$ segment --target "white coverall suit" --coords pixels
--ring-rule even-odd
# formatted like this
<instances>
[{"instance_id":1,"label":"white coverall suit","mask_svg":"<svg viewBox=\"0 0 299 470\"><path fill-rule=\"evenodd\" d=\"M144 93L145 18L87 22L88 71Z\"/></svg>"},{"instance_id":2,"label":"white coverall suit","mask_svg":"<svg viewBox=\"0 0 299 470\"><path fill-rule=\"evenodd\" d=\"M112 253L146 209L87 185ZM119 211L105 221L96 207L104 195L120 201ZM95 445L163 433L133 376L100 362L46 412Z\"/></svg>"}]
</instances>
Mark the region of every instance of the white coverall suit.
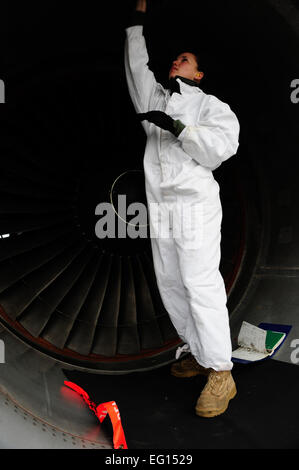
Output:
<instances>
[{"instance_id":1,"label":"white coverall suit","mask_svg":"<svg viewBox=\"0 0 299 470\"><path fill-rule=\"evenodd\" d=\"M194 208L195 226L191 224L188 217L182 220L184 235L179 237L156 237L151 235L151 241L155 272L162 301L180 337L200 365L219 371L231 370L233 366L231 359L232 349L228 313L226 305L227 299L224 281L219 270L222 211L218 184L211 173L224 161L236 154L239 145L238 141L240 126L237 118L228 105L211 95L205 94L200 88L191 86L178 78L181 94L177 93L172 94L158 83L147 65L149 60L142 26L132 26L126 29L127 37L125 48L125 64L128 87L131 98L137 113L144 113L155 110L166 112L175 120L179 119L186 126L177 139L171 132L166 131L147 121L142 123L147 136L147 141L144 159L145 185L148 207L154 204L166 204L170 207L191 204ZM196 231L196 242L189 242ZM152 230L152 218L150 209L150 225Z\"/></svg>"}]
</instances>

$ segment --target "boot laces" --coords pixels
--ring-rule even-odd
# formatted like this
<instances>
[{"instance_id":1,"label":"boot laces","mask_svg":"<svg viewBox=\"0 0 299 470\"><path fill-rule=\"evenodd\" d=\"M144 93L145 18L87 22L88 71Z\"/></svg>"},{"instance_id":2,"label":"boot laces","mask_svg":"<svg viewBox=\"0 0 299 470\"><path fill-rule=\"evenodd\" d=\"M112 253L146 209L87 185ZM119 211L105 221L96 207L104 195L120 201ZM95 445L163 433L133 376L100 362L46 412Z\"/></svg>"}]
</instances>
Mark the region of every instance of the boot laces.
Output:
<instances>
[{"instance_id":1,"label":"boot laces","mask_svg":"<svg viewBox=\"0 0 299 470\"><path fill-rule=\"evenodd\" d=\"M212 370L209 375L207 384L206 385L206 390L217 391L222 383L222 381L225 379L217 371L213 370Z\"/></svg>"}]
</instances>

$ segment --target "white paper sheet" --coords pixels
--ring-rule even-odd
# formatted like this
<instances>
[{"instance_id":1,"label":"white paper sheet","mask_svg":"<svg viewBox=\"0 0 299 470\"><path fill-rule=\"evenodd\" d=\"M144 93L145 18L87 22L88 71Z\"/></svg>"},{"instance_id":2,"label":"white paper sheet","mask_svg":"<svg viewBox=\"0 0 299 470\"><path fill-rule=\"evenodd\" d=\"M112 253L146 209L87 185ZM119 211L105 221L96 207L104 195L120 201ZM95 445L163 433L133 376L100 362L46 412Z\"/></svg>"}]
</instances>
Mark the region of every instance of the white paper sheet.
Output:
<instances>
[{"instance_id":1,"label":"white paper sheet","mask_svg":"<svg viewBox=\"0 0 299 470\"><path fill-rule=\"evenodd\" d=\"M243 321L239 334L238 339L238 345L247 348L253 349L258 352L263 353L267 353L265 348L266 336L267 332L262 329Z\"/></svg>"}]
</instances>

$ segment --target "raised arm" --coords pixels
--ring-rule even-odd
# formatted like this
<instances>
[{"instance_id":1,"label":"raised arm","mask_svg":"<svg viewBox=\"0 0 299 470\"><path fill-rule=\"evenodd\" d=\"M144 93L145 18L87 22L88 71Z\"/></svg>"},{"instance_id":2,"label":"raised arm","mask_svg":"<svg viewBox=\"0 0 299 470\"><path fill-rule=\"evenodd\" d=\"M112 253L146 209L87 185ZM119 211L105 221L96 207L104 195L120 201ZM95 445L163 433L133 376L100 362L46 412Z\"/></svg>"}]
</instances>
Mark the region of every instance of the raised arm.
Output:
<instances>
[{"instance_id":1,"label":"raised arm","mask_svg":"<svg viewBox=\"0 0 299 470\"><path fill-rule=\"evenodd\" d=\"M137 0L136 9L132 17L131 24L126 29L127 37L125 47L125 64L126 76L130 95L136 111L138 113L143 113L149 111L151 101L156 91L162 88L157 82L153 73L148 66L149 59L145 39L143 35L143 26L146 12L147 4L146 0Z\"/></svg>"}]
</instances>

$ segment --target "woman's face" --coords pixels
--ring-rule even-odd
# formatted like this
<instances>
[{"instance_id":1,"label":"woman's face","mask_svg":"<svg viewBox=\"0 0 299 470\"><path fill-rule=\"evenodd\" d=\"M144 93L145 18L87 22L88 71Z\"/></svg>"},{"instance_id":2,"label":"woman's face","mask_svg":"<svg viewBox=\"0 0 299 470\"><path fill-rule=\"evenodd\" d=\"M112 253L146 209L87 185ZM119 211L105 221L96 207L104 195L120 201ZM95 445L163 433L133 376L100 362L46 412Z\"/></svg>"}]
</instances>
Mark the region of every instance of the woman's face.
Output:
<instances>
[{"instance_id":1,"label":"woman's face","mask_svg":"<svg viewBox=\"0 0 299 470\"><path fill-rule=\"evenodd\" d=\"M178 75L191 80L195 80L199 72L198 69L198 65L194 54L186 52L178 56L176 60L174 60L171 68L169 74L169 79L174 77Z\"/></svg>"}]
</instances>

